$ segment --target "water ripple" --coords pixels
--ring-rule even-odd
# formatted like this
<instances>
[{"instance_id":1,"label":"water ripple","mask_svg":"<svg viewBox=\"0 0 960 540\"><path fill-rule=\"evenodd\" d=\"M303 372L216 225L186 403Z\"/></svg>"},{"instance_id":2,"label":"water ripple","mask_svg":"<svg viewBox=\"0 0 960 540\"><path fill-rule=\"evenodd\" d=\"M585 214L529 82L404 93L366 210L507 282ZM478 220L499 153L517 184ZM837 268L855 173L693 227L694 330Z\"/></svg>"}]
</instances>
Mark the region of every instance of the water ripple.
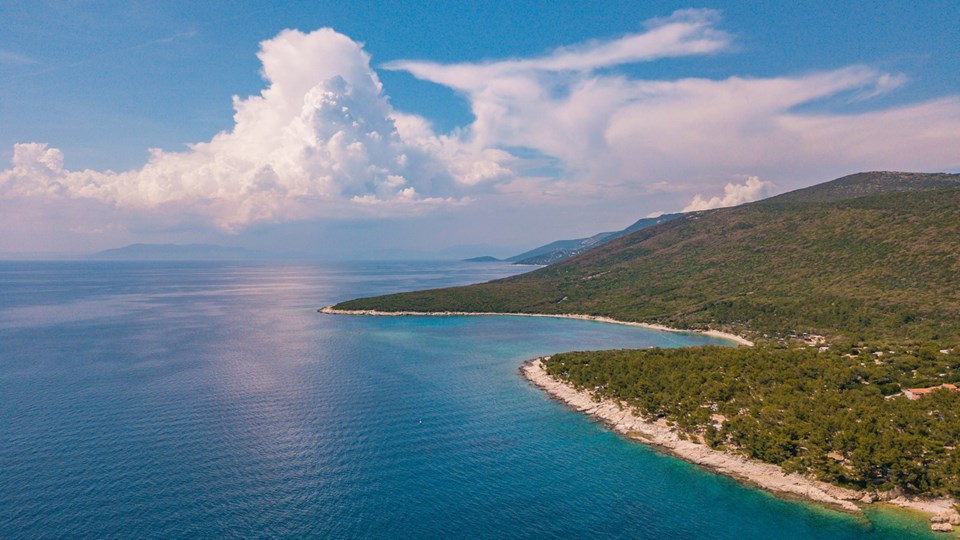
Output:
<instances>
[{"instance_id":1,"label":"water ripple","mask_svg":"<svg viewBox=\"0 0 960 540\"><path fill-rule=\"evenodd\" d=\"M507 266L408 263L359 265L0 263L0 474L0 538L204 538L237 537L341 538L768 538L925 538L925 524L879 516L872 528L854 518L778 500L618 438L603 427L551 401L520 378L516 369L525 358L561 350L609 346L678 345L709 342L709 337L666 334L581 321L519 318L372 318L319 316L315 307L353 296L484 280L517 271Z\"/></svg>"}]
</instances>

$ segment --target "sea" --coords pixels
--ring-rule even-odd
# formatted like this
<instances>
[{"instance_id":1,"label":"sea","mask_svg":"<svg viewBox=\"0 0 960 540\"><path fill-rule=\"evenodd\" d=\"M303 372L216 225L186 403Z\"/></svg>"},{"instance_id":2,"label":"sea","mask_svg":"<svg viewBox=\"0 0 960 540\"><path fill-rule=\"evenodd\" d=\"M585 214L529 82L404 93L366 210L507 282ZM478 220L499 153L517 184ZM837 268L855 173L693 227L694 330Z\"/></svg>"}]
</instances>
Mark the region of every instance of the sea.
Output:
<instances>
[{"instance_id":1,"label":"sea","mask_svg":"<svg viewBox=\"0 0 960 540\"><path fill-rule=\"evenodd\" d=\"M722 342L703 335L671 333L579 320L501 316L381 317L320 314L316 308L354 297L486 281L530 270L500 263L420 262L300 263L294 262L0 262L0 538L414 538L881 539L930 537L926 522L904 512L871 509L865 516L852 516L799 501L783 500L619 437L601 424L556 402L521 377L518 368L529 358L561 351L607 348L678 347Z\"/></svg>"}]
</instances>

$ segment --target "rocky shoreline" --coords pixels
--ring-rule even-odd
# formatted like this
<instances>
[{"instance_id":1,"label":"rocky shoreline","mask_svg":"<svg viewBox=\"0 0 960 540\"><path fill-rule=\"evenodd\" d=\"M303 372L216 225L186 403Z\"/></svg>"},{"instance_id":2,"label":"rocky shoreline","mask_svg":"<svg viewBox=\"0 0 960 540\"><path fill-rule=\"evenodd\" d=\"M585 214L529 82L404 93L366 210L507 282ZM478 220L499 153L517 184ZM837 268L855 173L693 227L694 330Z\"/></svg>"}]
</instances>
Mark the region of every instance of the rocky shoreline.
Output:
<instances>
[{"instance_id":1,"label":"rocky shoreline","mask_svg":"<svg viewBox=\"0 0 960 540\"><path fill-rule=\"evenodd\" d=\"M787 474L778 466L717 450L690 440L680 439L675 429L667 425L665 421L649 421L634 414L629 407L609 399L596 401L588 391L581 391L548 375L544 369L540 357L525 363L520 370L526 379L569 407L596 417L625 437L648 445L687 461L779 495L807 500L852 513L862 513L862 505L875 503L888 504L930 516L931 530L941 532L952 532L955 525L960 527L960 514L957 510L958 501L951 498L929 498L911 497L899 492L867 492L848 489L793 473ZM510 316L576 319L631 326L669 332L696 333L729 340L744 346L754 346L753 342L741 336L714 330L705 331L676 329L660 325L622 321L606 317L576 314L546 314L443 311L439 312L359 310L341 310L327 305L316 311L328 314L380 316Z\"/></svg>"},{"instance_id":2,"label":"rocky shoreline","mask_svg":"<svg viewBox=\"0 0 960 540\"><path fill-rule=\"evenodd\" d=\"M520 370L524 377L556 399L576 410L596 417L625 437L647 444L677 457L748 484L785 496L804 499L852 513L862 513L862 505L878 502L889 504L930 515L933 531L951 532L954 525L960 525L960 515L955 508L957 501L948 498L938 499L911 498L899 493L870 493L843 488L794 473L786 474L779 466L712 449L703 444L680 438L676 430L662 421L649 421L634 414L629 406L607 399L596 401L590 392L576 390L573 386L555 379L546 373L540 357L525 363Z\"/></svg>"}]
</instances>

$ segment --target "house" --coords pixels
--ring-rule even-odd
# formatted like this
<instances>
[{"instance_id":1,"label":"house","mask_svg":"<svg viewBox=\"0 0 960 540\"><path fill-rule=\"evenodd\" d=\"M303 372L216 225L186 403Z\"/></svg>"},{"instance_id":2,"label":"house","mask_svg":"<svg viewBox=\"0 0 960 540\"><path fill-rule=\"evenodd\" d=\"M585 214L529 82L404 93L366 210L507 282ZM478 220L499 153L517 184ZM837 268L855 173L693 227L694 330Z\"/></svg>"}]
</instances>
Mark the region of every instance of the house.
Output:
<instances>
[{"instance_id":1,"label":"house","mask_svg":"<svg viewBox=\"0 0 960 540\"><path fill-rule=\"evenodd\" d=\"M904 396L911 400L917 400L925 395L937 390L942 389L948 390L956 392L960 391L957 386L950 384L941 384L941 385L932 387L922 388L913 388L904 390Z\"/></svg>"}]
</instances>

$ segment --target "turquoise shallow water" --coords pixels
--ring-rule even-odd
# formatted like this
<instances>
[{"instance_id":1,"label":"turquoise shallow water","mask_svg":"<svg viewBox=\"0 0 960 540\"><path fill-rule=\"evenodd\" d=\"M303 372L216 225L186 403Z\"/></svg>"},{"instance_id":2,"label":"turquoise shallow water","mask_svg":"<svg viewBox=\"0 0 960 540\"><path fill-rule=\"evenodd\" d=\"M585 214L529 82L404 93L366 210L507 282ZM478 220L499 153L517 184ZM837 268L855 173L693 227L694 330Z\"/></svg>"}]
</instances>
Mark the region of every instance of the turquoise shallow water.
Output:
<instances>
[{"instance_id":1,"label":"turquoise shallow water","mask_svg":"<svg viewBox=\"0 0 960 540\"><path fill-rule=\"evenodd\" d=\"M188 263L59 263L0 263L0 538L224 537L349 538L898 538L927 537L924 524L887 513L871 513L869 521L774 497L623 440L591 420L551 400L520 378L518 366L532 356L573 349L694 345L715 339L574 320L505 317L360 317L317 314L316 307L355 296L487 280L519 271L509 266L454 263L272 264Z\"/></svg>"}]
</instances>

